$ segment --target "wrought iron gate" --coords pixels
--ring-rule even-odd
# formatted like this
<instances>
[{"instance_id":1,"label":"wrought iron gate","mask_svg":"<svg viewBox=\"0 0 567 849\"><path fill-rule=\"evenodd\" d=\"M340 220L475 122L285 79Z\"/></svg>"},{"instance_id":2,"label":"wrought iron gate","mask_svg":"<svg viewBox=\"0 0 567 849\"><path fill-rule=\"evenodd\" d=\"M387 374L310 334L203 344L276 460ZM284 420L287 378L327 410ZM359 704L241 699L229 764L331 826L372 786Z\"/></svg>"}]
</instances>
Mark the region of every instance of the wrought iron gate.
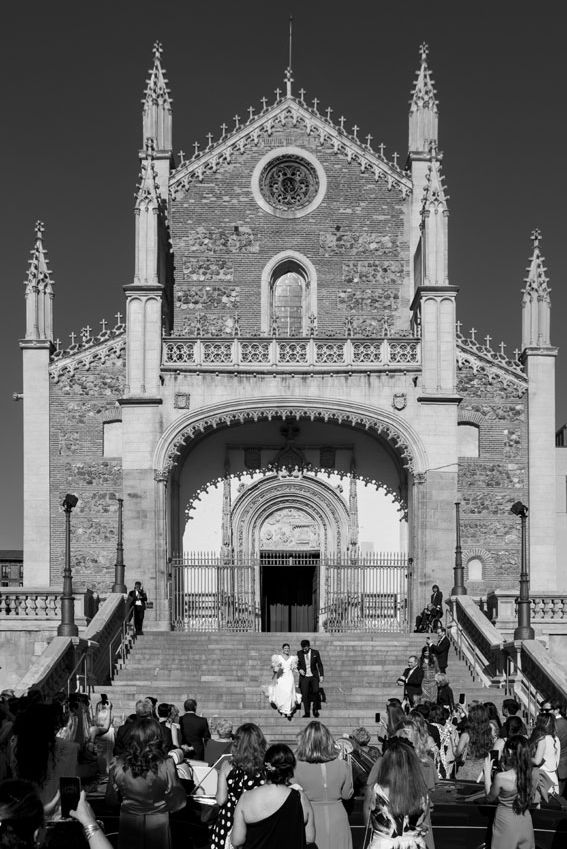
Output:
<instances>
[{"instance_id":1,"label":"wrought iron gate","mask_svg":"<svg viewBox=\"0 0 567 849\"><path fill-rule=\"evenodd\" d=\"M407 632L410 620L409 609L411 570L412 561L402 554L370 554L345 562L344 558L329 558L326 565L326 608L321 610L323 629L329 632L368 631Z\"/></svg>"},{"instance_id":2,"label":"wrought iron gate","mask_svg":"<svg viewBox=\"0 0 567 849\"><path fill-rule=\"evenodd\" d=\"M409 629L412 561L401 554L373 554L348 558L343 555L323 557L320 561L309 560L311 569L316 561L313 598L318 610L313 611L320 630L331 632L366 631L404 632ZM200 553L174 559L171 564L170 593L171 619L174 630L251 632L262 630L262 605L266 600L261 597L261 569L269 564L266 559L252 558L231 559L206 553ZM297 565L299 561L289 558L268 565Z\"/></svg>"}]
</instances>

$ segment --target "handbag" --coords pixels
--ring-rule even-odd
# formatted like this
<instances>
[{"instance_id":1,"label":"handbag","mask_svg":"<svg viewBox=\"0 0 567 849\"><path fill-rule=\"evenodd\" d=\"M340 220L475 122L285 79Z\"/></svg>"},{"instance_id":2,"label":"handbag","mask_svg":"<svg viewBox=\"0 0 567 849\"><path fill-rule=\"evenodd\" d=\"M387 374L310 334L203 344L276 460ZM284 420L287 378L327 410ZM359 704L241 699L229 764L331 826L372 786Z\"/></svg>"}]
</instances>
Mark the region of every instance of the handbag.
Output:
<instances>
[{"instance_id":1,"label":"handbag","mask_svg":"<svg viewBox=\"0 0 567 849\"><path fill-rule=\"evenodd\" d=\"M319 691L320 699L322 703L326 703L327 701L326 693L324 688L320 686Z\"/></svg>"}]
</instances>

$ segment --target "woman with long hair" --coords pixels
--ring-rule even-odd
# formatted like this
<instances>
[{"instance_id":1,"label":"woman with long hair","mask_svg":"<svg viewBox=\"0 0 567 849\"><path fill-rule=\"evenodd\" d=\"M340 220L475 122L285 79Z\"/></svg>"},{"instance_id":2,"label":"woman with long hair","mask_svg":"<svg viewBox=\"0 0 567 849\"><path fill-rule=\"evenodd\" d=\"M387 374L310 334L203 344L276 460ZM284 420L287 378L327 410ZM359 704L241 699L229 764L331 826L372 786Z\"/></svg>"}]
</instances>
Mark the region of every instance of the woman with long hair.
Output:
<instances>
[{"instance_id":1,"label":"woman with long hair","mask_svg":"<svg viewBox=\"0 0 567 849\"><path fill-rule=\"evenodd\" d=\"M422 650L420 663L424 674L421 685L422 689L421 701L435 702L437 696L437 691L436 676L439 672L439 665L435 654L432 650L429 637L426 639L426 644Z\"/></svg>"},{"instance_id":2,"label":"woman with long hair","mask_svg":"<svg viewBox=\"0 0 567 849\"><path fill-rule=\"evenodd\" d=\"M236 807L231 838L233 847L244 849L305 849L307 843L314 843L315 835L313 808L302 790L290 786L293 778L296 760L292 751L286 744L274 744L267 750L265 758L266 783L242 795Z\"/></svg>"},{"instance_id":3,"label":"woman with long hair","mask_svg":"<svg viewBox=\"0 0 567 849\"><path fill-rule=\"evenodd\" d=\"M478 781L484 775L486 781L491 769L489 754L493 747L494 741L493 728L490 722L488 710L484 705L478 704L471 707L460 736L456 752L457 776L459 780Z\"/></svg>"},{"instance_id":4,"label":"woman with long hair","mask_svg":"<svg viewBox=\"0 0 567 849\"><path fill-rule=\"evenodd\" d=\"M402 704L392 703L389 702L386 707L387 717L386 729L388 737L392 736L396 728L401 721L406 718L406 714L401 705Z\"/></svg>"},{"instance_id":5,"label":"woman with long hair","mask_svg":"<svg viewBox=\"0 0 567 849\"><path fill-rule=\"evenodd\" d=\"M185 792L178 779L174 762L167 755L163 747L163 738L159 723L151 717L138 717L131 723L120 754L111 765L109 779L121 797L118 849L166 849L171 846L169 814L186 806Z\"/></svg>"},{"instance_id":6,"label":"woman with long hair","mask_svg":"<svg viewBox=\"0 0 567 849\"><path fill-rule=\"evenodd\" d=\"M228 837L232 828L235 808L242 794L263 784L265 780L264 761L267 745L264 735L259 727L253 723L246 723L237 728L232 745L232 758L224 760L219 771L216 800L221 807L211 835L211 849L224 849Z\"/></svg>"},{"instance_id":7,"label":"woman with long hair","mask_svg":"<svg viewBox=\"0 0 567 849\"><path fill-rule=\"evenodd\" d=\"M297 668L298 660L297 655L291 654L290 643L284 643L280 652L273 655L271 659L272 681L268 688L268 692L271 705L283 716L291 720L300 703L297 699L294 672Z\"/></svg>"},{"instance_id":8,"label":"woman with long hair","mask_svg":"<svg viewBox=\"0 0 567 849\"><path fill-rule=\"evenodd\" d=\"M444 673L439 672L435 675L435 679L437 686L437 694L435 700L437 704L448 708L449 712L453 712L455 707L453 691L450 686L448 676Z\"/></svg>"},{"instance_id":9,"label":"woman with long hair","mask_svg":"<svg viewBox=\"0 0 567 849\"><path fill-rule=\"evenodd\" d=\"M426 849L427 818L429 807L428 794L419 759L410 743L396 736L386 742L384 752L379 764L376 780L369 794L367 808L372 835L369 849L393 849L401 846L405 849Z\"/></svg>"},{"instance_id":10,"label":"woman with long hair","mask_svg":"<svg viewBox=\"0 0 567 849\"><path fill-rule=\"evenodd\" d=\"M532 764L539 769L540 773L543 773L548 782L550 791L555 794L559 794L558 767L561 751L561 745L556 733L556 724L554 714L543 712L538 715L529 741L532 755Z\"/></svg>"},{"instance_id":11,"label":"woman with long hair","mask_svg":"<svg viewBox=\"0 0 567 849\"><path fill-rule=\"evenodd\" d=\"M498 802L492 830L491 849L533 849L535 845L533 826L529 806L532 800L532 767L529 743L524 736L510 736L505 743L502 759L503 771L496 773L487 796L488 800Z\"/></svg>"},{"instance_id":12,"label":"woman with long hair","mask_svg":"<svg viewBox=\"0 0 567 849\"><path fill-rule=\"evenodd\" d=\"M313 807L315 822L316 840L318 849L352 849L352 837L347 814L342 801L350 799L353 794L353 783L351 766L344 760L339 758L339 748L327 727L319 721L314 720L308 723L298 736L298 743L296 751L297 764L295 770L295 780L302 788Z\"/></svg>"},{"instance_id":13,"label":"woman with long hair","mask_svg":"<svg viewBox=\"0 0 567 849\"><path fill-rule=\"evenodd\" d=\"M9 745L12 777L33 782L48 816L54 815L59 805L59 778L63 776L76 776L78 772L78 762L79 744L60 738L58 734L64 724L64 716L60 702L55 702L49 705L39 702L32 702L16 715L13 730L13 736Z\"/></svg>"}]
</instances>

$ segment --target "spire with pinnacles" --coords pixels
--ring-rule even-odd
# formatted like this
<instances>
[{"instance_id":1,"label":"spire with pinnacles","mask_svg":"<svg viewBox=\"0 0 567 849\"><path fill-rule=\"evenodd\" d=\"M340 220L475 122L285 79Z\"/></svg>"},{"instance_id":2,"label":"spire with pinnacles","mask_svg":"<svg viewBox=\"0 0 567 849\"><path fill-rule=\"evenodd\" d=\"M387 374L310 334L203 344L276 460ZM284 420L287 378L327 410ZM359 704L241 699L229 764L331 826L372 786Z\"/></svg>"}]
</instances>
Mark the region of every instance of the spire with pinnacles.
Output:
<instances>
[{"instance_id":1,"label":"spire with pinnacles","mask_svg":"<svg viewBox=\"0 0 567 849\"><path fill-rule=\"evenodd\" d=\"M51 275L48 265L47 254L43 242L43 236L45 229L43 222L37 221L35 225L35 243L32 249L25 284L26 314L26 330L25 339L34 340L44 340L53 341L53 289Z\"/></svg>"},{"instance_id":2,"label":"spire with pinnacles","mask_svg":"<svg viewBox=\"0 0 567 849\"><path fill-rule=\"evenodd\" d=\"M136 223L136 253L134 281L136 285L155 285L158 281L158 268L159 214L161 206L161 199L158 181L158 176L154 166L155 144L153 138L147 138L145 142L145 155L141 165L141 171L135 205Z\"/></svg>"},{"instance_id":3,"label":"spire with pinnacles","mask_svg":"<svg viewBox=\"0 0 567 849\"><path fill-rule=\"evenodd\" d=\"M448 286L448 213L447 198L441 172L441 166L442 154L438 151L436 141L431 141L429 147L429 162L425 180L421 210L421 227L423 246L422 254L424 261L424 284L431 286Z\"/></svg>"},{"instance_id":4,"label":"spire with pinnacles","mask_svg":"<svg viewBox=\"0 0 567 849\"><path fill-rule=\"evenodd\" d=\"M170 154L172 150L172 100L164 70L161 63L163 48L160 42L156 41L153 47L154 62L150 70L143 101L143 146L149 138L154 139L157 152Z\"/></svg>"},{"instance_id":5,"label":"spire with pinnacles","mask_svg":"<svg viewBox=\"0 0 567 849\"><path fill-rule=\"evenodd\" d=\"M527 270L528 274L525 280L526 285L523 290L522 311L522 349L540 347L550 347L550 314L551 306L549 280L540 246L542 236L540 230L537 228L532 231L531 238L533 245L532 255Z\"/></svg>"},{"instance_id":6,"label":"spire with pinnacles","mask_svg":"<svg viewBox=\"0 0 567 849\"><path fill-rule=\"evenodd\" d=\"M438 143L438 103L436 97L436 92L427 59L429 51L429 46L425 42L420 45L420 54L421 62L413 89L409 115L409 153L427 153L431 141Z\"/></svg>"}]
</instances>

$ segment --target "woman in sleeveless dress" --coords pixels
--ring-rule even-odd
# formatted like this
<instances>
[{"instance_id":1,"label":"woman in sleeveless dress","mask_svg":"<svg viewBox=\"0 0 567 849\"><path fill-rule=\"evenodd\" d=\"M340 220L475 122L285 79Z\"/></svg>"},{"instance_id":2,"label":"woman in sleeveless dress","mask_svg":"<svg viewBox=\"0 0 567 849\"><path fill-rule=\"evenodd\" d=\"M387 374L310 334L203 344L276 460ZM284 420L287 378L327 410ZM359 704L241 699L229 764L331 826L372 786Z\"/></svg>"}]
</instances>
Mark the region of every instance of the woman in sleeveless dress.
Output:
<instances>
[{"instance_id":1,"label":"woman in sleeveless dress","mask_svg":"<svg viewBox=\"0 0 567 849\"><path fill-rule=\"evenodd\" d=\"M519 735L508 738L505 743L502 758L503 772L496 773L487 797L489 801L497 801L498 803L493 824L491 845L492 849L534 849L535 843L533 825L529 808L533 795L532 766L529 745L525 737Z\"/></svg>"},{"instance_id":2,"label":"woman in sleeveless dress","mask_svg":"<svg viewBox=\"0 0 567 849\"><path fill-rule=\"evenodd\" d=\"M273 673L272 683L268 689L270 702L280 714L290 720L298 706L296 695L296 685L294 672L297 668L297 656L290 653L290 646L287 642L282 645L282 652L272 656L271 661Z\"/></svg>"},{"instance_id":3,"label":"woman in sleeveless dress","mask_svg":"<svg viewBox=\"0 0 567 849\"><path fill-rule=\"evenodd\" d=\"M297 764L295 770L295 781L300 785L313 807L317 849L352 849L352 834L343 801L350 799L353 794L352 768L345 760L339 759L339 749L327 727L315 719L309 723L298 736L298 744L296 752Z\"/></svg>"},{"instance_id":4,"label":"woman in sleeveless dress","mask_svg":"<svg viewBox=\"0 0 567 849\"><path fill-rule=\"evenodd\" d=\"M286 744L276 744L267 749L265 761L266 783L262 786L243 794L236 808L231 838L233 847L245 849L305 849L306 844L314 842L315 834L313 810L304 793L291 785L296 761L291 749Z\"/></svg>"},{"instance_id":5,"label":"woman in sleeveless dress","mask_svg":"<svg viewBox=\"0 0 567 849\"><path fill-rule=\"evenodd\" d=\"M232 759L224 761L219 772L216 799L217 803L221 806L211 834L211 849L225 849L233 825L234 813L238 802L243 793L264 784L264 758L267 746L265 738L260 728L252 723L246 723L237 728L232 745Z\"/></svg>"},{"instance_id":6,"label":"woman in sleeveless dress","mask_svg":"<svg viewBox=\"0 0 567 849\"><path fill-rule=\"evenodd\" d=\"M561 751L561 745L556 733L555 717L552 713L542 712L537 717L533 731L529 741L532 753L532 764L539 769L540 778L545 779L543 785L545 790L557 795L559 794L558 767Z\"/></svg>"}]
</instances>

